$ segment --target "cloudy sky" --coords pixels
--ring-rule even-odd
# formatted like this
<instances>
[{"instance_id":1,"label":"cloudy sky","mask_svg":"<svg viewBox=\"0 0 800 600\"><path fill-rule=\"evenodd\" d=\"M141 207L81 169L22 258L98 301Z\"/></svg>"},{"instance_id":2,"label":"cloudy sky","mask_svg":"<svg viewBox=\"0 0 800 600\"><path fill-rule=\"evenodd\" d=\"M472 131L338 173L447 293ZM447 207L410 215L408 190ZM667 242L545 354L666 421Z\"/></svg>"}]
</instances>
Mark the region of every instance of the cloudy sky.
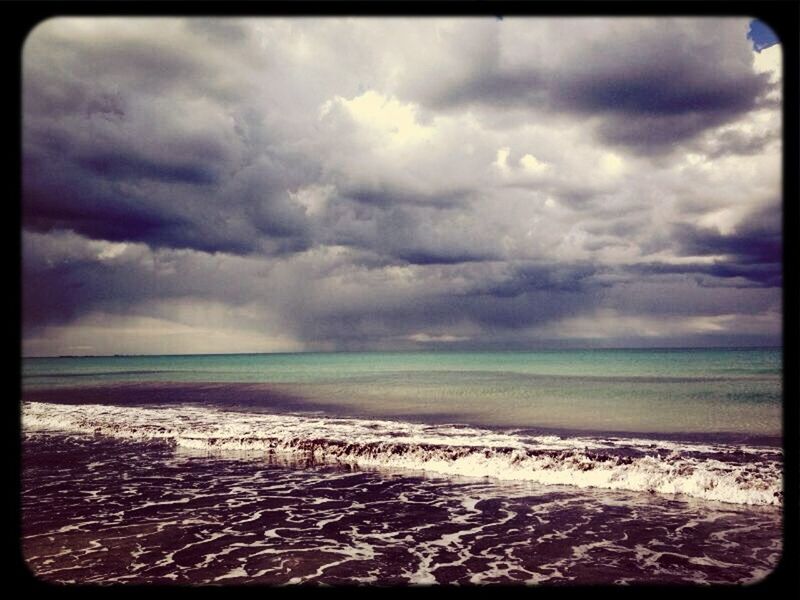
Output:
<instances>
[{"instance_id":1,"label":"cloudy sky","mask_svg":"<svg viewBox=\"0 0 800 600\"><path fill-rule=\"evenodd\" d=\"M58 18L41 23L28 38L23 51L23 351L24 355L231 352L446 348L463 349L781 344L781 50L745 19L472 18L453 19L214 19Z\"/></svg>"}]
</instances>

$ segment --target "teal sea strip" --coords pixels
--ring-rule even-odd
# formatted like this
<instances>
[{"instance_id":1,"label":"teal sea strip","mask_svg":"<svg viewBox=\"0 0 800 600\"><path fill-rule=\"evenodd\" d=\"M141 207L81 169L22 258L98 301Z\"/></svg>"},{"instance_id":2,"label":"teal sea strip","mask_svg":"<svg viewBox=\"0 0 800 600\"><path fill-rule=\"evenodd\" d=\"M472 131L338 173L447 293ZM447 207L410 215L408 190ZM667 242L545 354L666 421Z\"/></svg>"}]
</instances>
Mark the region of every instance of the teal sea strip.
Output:
<instances>
[{"instance_id":1,"label":"teal sea strip","mask_svg":"<svg viewBox=\"0 0 800 600\"><path fill-rule=\"evenodd\" d=\"M519 352L414 352L259 354L225 355L32 358L23 360L23 386L24 390L127 384L160 383L261 384L281 393L306 401L309 406L335 414L356 417L385 417L424 421L444 418L473 425L635 432L693 433L722 432L777 436L781 433L782 390L781 371L782 352L779 348L733 349L587 350ZM236 404L235 388L231 387L230 404Z\"/></svg>"}]
</instances>

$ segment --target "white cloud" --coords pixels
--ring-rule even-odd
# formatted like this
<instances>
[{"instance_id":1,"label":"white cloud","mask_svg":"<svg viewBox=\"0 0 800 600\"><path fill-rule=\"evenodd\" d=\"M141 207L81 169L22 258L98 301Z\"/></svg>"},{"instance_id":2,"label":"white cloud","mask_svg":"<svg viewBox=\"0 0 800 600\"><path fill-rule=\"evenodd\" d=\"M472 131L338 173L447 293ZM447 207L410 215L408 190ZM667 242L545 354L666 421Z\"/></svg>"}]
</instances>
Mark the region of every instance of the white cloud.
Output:
<instances>
[{"instance_id":1,"label":"white cloud","mask_svg":"<svg viewBox=\"0 0 800 600\"><path fill-rule=\"evenodd\" d=\"M496 150L496 158L493 164L496 167L503 173L508 173L510 169L508 162L508 158L510 154L510 148L506 147Z\"/></svg>"},{"instance_id":2,"label":"white cloud","mask_svg":"<svg viewBox=\"0 0 800 600\"><path fill-rule=\"evenodd\" d=\"M770 76L770 81L774 83L780 82L782 71L782 47L779 43L755 53L753 57L755 70L759 73L768 73Z\"/></svg>"},{"instance_id":3,"label":"white cloud","mask_svg":"<svg viewBox=\"0 0 800 600\"><path fill-rule=\"evenodd\" d=\"M625 164L622 158L618 155L611 152L604 152L600 158L600 165L601 169L604 173L613 177L622 173L625 167Z\"/></svg>"},{"instance_id":4,"label":"white cloud","mask_svg":"<svg viewBox=\"0 0 800 600\"><path fill-rule=\"evenodd\" d=\"M536 174L545 172L550 166L530 154L525 154L519 161L521 166L527 171Z\"/></svg>"},{"instance_id":5,"label":"white cloud","mask_svg":"<svg viewBox=\"0 0 800 600\"><path fill-rule=\"evenodd\" d=\"M446 334L430 334L422 332L424 333L417 333L406 336L406 339L416 342L426 343L455 342L471 339L467 336L461 336Z\"/></svg>"},{"instance_id":6,"label":"white cloud","mask_svg":"<svg viewBox=\"0 0 800 600\"><path fill-rule=\"evenodd\" d=\"M388 97L374 90L370 90L349 100L338 96L332 101L328 101L320 111L323 116L329 113L332 103L337 103L344 107L350 115L358 124L379 134L385 141L394 146L404 146L410 144L418 144L431 139L435 132L433 127L420 125L417 120L417 109L413 104L403 103L392 97Z\"/></svg>"}]
</instances>

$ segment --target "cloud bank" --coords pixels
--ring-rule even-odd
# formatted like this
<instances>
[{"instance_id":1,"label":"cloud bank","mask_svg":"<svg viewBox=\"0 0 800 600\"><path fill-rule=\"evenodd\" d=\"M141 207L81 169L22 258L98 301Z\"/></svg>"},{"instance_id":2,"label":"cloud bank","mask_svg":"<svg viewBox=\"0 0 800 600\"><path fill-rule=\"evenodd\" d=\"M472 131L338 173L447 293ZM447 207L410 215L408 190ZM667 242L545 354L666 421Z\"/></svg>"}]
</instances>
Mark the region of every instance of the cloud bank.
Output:
<instances>
[{"instance_id":1,"label":"cloud bank","mask_svg":"<svg viewBox=\"0 0 800 600\"><path fill-rule=\"evenodd\" d=\"M23 51L23 351L25 355L390 349L779 344L781 328L781 45L754 50L747 19L474 18L454 19L57 18L41 23L28 38Z\"/></svg>"}]
</instances>

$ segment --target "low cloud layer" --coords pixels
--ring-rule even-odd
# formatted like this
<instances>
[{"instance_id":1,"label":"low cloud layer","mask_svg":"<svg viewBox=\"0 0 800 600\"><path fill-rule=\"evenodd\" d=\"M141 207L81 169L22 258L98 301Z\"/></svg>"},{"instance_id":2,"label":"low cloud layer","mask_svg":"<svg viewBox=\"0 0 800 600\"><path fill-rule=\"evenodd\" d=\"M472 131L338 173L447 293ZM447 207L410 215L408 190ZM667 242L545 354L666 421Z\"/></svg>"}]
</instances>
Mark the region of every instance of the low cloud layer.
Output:
<instances>
[{"instance_id":1,"label":"low cloud layer","mask_svg":"<svg viewBox=\"0 0 800 600\"><path fill-rule=\"evenodd\" d=\"M30 355L63 354L588 346L780 344L781 316L781 45L754 50L747 19L231 19L57 18L41 23L28 37L23 54L23 353Z\"/></svg>"}]
</instances>

